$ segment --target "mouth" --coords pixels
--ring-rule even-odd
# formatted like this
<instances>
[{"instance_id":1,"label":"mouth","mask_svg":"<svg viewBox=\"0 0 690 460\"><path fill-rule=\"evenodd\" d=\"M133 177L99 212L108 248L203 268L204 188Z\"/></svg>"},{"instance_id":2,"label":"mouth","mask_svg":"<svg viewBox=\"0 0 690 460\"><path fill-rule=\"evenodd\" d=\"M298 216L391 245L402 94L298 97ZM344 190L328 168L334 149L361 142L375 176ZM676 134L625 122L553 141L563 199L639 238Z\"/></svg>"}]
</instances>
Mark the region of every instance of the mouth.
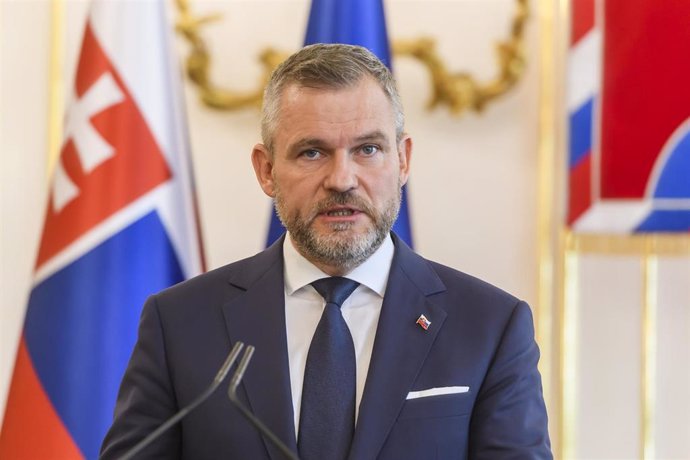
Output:
<instances>
[{"instance_id":1,"label":"mouth","mask_svg":"<svg viewBox=\"0 0 690 460\"><path fill-rule=\"evenodd\" d=\"M345 208L338 208L326 210L326 211L322 213L329 217L346 217L351 216L361 211L347 207Z\"/></svg>"},{"instance_id":2,"label":"mouth","mask_svg":"<svg viewBox=\"0 0 690 460\"><path fill-rule=\"evenodd\" d=\"M372 213L371 206L362 198L350 193L334 193L318 201L315 205L311 215L310 221L327 225L329 229L340 228L350 228L354 225L371 219Z\"/></svg>"},{"instance_id":3,"label":"mouth","mask_svg":"<svg viewBox=\"0 0 690 460\"><path fill-rule=\"evenodd\" d=\"M341 206L332 206L322 210L318 215L321 220L328 223L335 223L354 222L364 213L359 209L351 206Z\"/></svg>"}]
</instances>

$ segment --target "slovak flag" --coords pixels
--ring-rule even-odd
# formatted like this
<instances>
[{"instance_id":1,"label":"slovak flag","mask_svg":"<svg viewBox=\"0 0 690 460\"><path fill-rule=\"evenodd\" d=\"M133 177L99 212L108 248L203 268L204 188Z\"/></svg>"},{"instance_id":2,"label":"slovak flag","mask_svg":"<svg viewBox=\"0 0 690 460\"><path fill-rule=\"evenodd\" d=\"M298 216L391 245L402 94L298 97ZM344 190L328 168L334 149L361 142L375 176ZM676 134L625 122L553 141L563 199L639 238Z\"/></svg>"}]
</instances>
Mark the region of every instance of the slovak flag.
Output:
<instances>
[{"instance_id":1,"label":"slovak flag","mask_svg":"<svg viewBox=\"0 0 690 460\"><path fill-rule=\"evenodd\" d=\"M182 98L180 74L172 46L171 27L164 0L124 2L96 1L90 6L71 101L66 114L62 148L52 181L31 291L0 438L0 459L50 459L97 458L103 437L112 420L117 391L135 341L141 307L148 295L201 272L203 264Z\"/></svg>"},{"instance_id":2,"label":"slovak flag","mask_svg":"<svg viewBox=\"0 0 690 460\"><path fill-rule=\"evenodd\" d=\"M391 68L390 49L382 0L312 0L305 41L305 45L320 43L339 43L363 46L376 55L389 69ZM407 186L403 186L402 199L398 218L393 226L393 231L412 248L413 242L407 196ZM267 247L278 239L285 230L274 209L270 222L267 243Z\"/></svg>"}]
</instances>

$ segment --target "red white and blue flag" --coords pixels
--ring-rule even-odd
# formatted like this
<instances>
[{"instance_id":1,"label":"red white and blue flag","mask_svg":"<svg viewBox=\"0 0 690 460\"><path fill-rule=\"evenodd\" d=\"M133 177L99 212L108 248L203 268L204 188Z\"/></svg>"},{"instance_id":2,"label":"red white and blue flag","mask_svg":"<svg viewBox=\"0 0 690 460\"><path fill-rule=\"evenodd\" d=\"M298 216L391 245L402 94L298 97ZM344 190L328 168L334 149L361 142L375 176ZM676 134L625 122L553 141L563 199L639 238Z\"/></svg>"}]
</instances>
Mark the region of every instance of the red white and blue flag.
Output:
<instances>
[{"instance_id":1,"label":"red white and blue flag","mask_svg":"<svg viewBox=\"0 0 690 460\"><path fill-rule=\"evenodd\" d=\"M140 2L95 1L91 6L85 30L71 102L66 115L63 144L52 182L23 333L21 338L0 439L0 459L97 458L101 441L112 420L114 404L120 381L135 341L140 309L148 295L201 272L203 265L181 91L180 70L174 58L170 23L163 0Z\"/></svg>"},{"instance_id":2,"label":"red white and blue flag","mask_svg":"<svg viewBox=\"0 0 690 460\"><path fill-rule=\"evenodd\" d=\"M567 107L569 120L568 202L567 223L574 231L595 233L690 232L690 86L688 82L690 70L690 4L687 0L572 0L571 44L568 59Z\"/></svg>"},{"instance_id":3,"label":"red white and blue flag","mask_svg":"<svg viewBox=\"0 0 690 460\"><path fill-rule=\"evenodd\" d=\"M422 314L417 320L416 323L417 324L425 330L426 330L430 327L431 321L428 320L425 315Z\"/></svg>"}]
</instances>

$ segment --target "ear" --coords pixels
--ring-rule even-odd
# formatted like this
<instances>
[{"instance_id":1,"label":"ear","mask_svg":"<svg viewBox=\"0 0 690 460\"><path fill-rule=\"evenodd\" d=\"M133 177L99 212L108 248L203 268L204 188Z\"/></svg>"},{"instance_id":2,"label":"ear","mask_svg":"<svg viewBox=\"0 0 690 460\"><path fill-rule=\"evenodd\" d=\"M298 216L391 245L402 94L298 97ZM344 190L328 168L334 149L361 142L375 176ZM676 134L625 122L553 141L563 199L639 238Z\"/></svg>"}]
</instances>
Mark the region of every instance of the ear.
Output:
<instances>
[{"instance_id":1,"label":"ear","mask_svg":"<svg viewBox=\"0 0 690 460\"><path fill-rule=\"evenodd\" d=\"M266 195L273 198L275 195L275 191L273 173L273 162L271 154L264 144L259 143L254 146L251 157L255 173L260 186Z\"/></svg>"},{"instance_id":2,"label":"ear","mask_svg":"<svg viewBox=\"0 0 690 460\"><path fill-rule=\"evenodd\" d=\"M407 181L409 176L410 168L410 164L413 144L410 136L406 134L403 134L403 138L401 140L398 144L398 151L400 170L400 182L404 185Z\"/></svg>"}]
</instances>

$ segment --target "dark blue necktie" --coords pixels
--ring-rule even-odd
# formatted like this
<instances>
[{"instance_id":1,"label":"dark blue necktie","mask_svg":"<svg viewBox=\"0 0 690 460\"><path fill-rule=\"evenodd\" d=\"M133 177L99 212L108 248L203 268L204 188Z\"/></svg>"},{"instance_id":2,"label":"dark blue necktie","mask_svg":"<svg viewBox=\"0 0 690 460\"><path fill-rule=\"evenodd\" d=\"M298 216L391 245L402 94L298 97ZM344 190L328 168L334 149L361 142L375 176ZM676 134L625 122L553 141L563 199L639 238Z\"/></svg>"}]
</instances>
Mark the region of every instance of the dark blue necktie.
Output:
<instances>
[{"instance_id":1,"label":"dark blue necktie","mask_svg":"<svg viewBox=\"0 0 690 460\"><path fill-rule=\"evenodd\" d=\"M336 460L345 459L349 452L354 432L356 391L356 362L354 346L351 335L340 309L343 303L357 287L360 283L341 277L319 279L311 284L327 302L325 308L310 345L305 368L300 414L298 447L300 457L304 460Z\"/></svg>"}]
</instances>

